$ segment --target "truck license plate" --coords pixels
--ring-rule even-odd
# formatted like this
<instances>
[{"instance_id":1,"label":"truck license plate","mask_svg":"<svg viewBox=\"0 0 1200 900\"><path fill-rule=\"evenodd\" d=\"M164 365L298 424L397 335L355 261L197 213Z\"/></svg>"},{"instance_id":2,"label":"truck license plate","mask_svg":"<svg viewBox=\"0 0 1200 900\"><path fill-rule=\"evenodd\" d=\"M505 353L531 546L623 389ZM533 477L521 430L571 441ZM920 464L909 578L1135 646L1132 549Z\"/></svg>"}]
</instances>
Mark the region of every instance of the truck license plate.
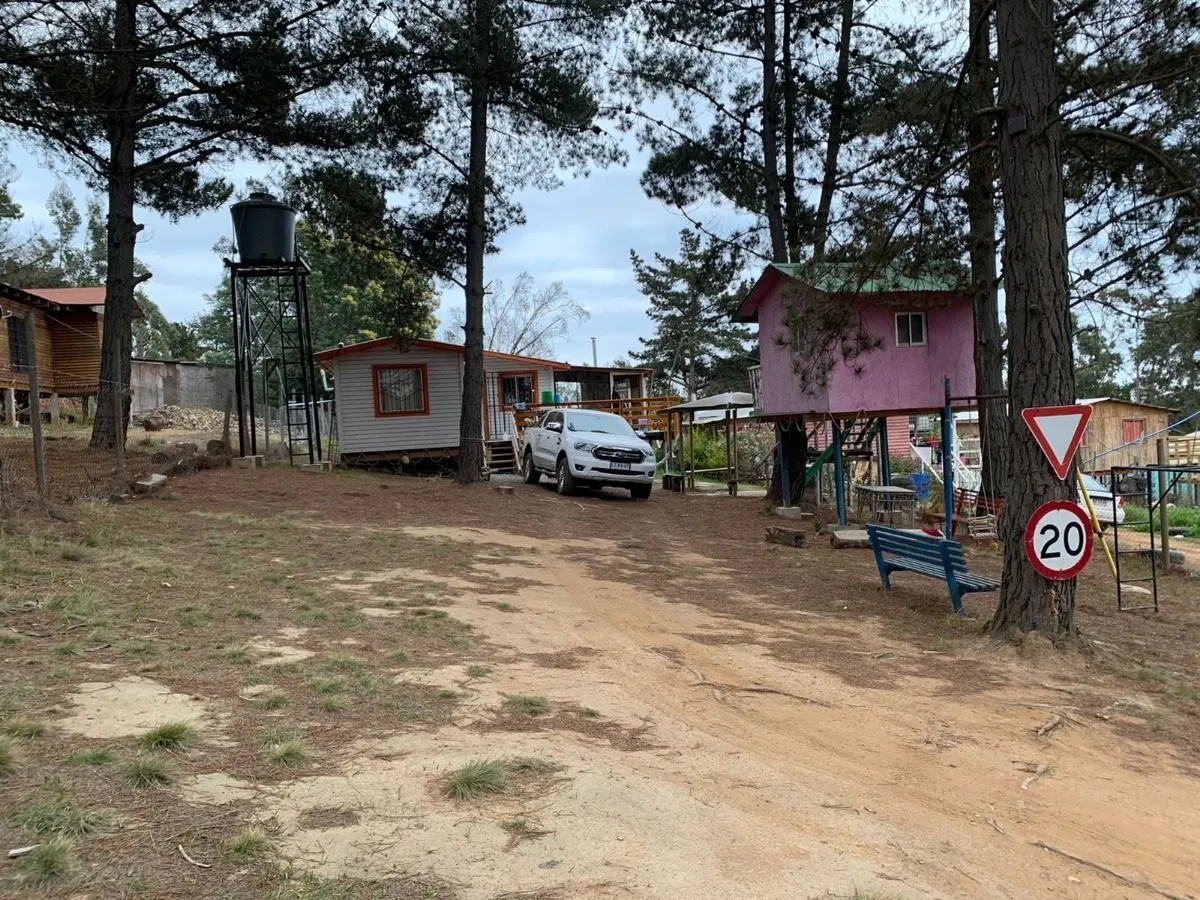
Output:
<instances>
[{"instance_id":1,"label":"truck license plate","mask_svg":"<svg viewBox=\"0 0 1200 900\"><path fill-rule=\"evenodd\" d=\"M631 470L631 464L626 462L611 462L611 468L615 471L627 472Z\"/></svg>"}]
</instances>

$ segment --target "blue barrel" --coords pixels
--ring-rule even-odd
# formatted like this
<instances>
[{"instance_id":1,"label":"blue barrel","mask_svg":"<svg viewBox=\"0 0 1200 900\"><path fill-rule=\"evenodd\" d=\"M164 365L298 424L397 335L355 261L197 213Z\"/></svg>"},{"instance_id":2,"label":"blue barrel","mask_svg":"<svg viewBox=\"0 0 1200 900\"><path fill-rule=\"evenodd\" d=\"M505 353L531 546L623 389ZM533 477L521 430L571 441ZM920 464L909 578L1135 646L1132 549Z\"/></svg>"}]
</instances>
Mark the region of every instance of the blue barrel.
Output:
<instances>
[{"instance_id":1,"label":"blue barrel","mask_svg":"<svg viewBox=\"0 0 1200 900\"><path fill-rule=\"evenodd\" d=\"M932 477L924 473L912 473L911 478L916 497L917 502L921 503L925 503L929 501L931 497Z\"/></svg>"}]
</instances>

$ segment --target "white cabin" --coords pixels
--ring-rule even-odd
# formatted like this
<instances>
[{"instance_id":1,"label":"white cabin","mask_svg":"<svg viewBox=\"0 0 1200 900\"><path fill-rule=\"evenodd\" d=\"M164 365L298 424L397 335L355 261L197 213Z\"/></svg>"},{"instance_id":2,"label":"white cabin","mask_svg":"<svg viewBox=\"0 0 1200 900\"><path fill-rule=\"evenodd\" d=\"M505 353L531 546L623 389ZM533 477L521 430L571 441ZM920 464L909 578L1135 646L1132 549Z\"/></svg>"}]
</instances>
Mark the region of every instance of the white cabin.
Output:
<instances>
[{"instance_id":1,"label":"white cabin","mask_svg":"<svg viewBox=\"0 0 1200 900\"><path fill-rule=\"evenodd\" d=\"M386 338L325 350L315 355L316 361L333 375L337 413L337 434L342 458L385 459L456 456L459 443L464 357L464 346L429 340L400 340ZM570 368L564 363L491 351L484 351L485 389L483 412L484 441L511 441L516 431L513 411L540 403L544 392L553 395L556 371Z\"/></svg>"}]
</instances>

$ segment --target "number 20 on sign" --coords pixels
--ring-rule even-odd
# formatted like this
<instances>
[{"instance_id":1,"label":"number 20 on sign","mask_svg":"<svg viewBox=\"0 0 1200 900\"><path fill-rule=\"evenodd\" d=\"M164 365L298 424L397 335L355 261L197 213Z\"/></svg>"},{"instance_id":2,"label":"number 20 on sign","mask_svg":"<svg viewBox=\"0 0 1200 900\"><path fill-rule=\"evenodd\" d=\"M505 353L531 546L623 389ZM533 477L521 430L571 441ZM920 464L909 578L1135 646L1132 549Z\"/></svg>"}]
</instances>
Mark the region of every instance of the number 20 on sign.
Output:
<instances>
[{"instance_id":1,"label":"number 20 on sign","mask_svg":"<svg viewBox=\"0 0 1200 900\"><path fill-rule=\"evenodd\" d=\"M1026 554L1035 570L1044 577L1053 580L1068 580L1074 578L1085 569L1093 553L1094 537L1091 523L1078 505L1068 500L1056 500L1042 504L1030 518L1025 533Z\"/></svg>"}]
</instances>

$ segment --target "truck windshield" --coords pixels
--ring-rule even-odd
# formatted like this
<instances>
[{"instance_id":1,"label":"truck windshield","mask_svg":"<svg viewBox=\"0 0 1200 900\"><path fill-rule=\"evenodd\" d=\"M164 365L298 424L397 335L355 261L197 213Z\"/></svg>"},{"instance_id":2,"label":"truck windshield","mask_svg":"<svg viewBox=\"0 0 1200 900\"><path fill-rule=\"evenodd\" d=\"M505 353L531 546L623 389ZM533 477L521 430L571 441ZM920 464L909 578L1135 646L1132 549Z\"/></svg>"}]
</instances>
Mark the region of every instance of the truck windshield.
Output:
<instances>
[{"instance_id":1,"label":"truck windshield","mask_svg":"<svg viewBox=\"0 0 1200 900\"><path fill-rule=\"evenodd\" d=\"M636 436L630 425L622 417L612 414L593 412L581 412L573 411L567 414L567 431L596 433L626 436Z\"/></svg>"}]
</instances>

